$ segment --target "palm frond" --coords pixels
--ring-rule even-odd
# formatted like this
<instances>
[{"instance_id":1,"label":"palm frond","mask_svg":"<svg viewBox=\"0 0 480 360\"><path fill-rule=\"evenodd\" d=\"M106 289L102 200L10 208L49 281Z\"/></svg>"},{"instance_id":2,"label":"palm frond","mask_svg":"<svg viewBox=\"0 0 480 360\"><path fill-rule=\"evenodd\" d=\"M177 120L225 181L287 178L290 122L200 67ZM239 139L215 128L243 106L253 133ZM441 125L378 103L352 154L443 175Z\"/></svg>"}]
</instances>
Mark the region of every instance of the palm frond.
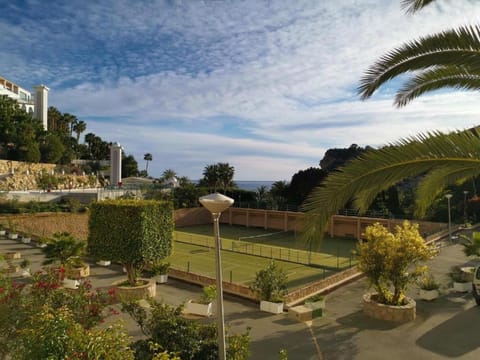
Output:
<instances>
[{"instance_id":1,"label":"palm frond","mask_svg":"<svg viewBox=\"0 0 480 360\"><path fill-rule=\"evenodd\" d=\"M463 67L473 74L480 73L480 26L471 26L469 27L462 27L420 38L407 43L398 48L391 51L384 55L373 65L367 70L365 76L361 79L358 91L362 99L367 99L383 84L401 74L424 69L434 68L438 66L443 67L448 67L452 66Z\"/></svg>"},{"instance_id":2,"label":"palm frond","mask_svg":"<svg viewBox=\"0 0 480 360\"><path fill-rule=\"evenodd\" d=\"M403 0L401 5L404 10L408 13L413 13L423 8L434 1L436 0Z\"/></svg>"},{"instance_id":3,"label":"palm frond","mask_svg":"<svg viewBox=\"0 0 480 360\"><path fill-rule=\"evenodd\" d=\"M472 177L480 174L480 168L477 161L465 162L451 163L449 167L443 167L430 171L420 182L417 187L415 195L415 209L414 216L418 218L424 217L427 211L435 200L448 185L452 185L460 182L461 183Z\"/></svg>"},{"instance_id":4,"label":"palm frond","mask_svg":"<svg viewBox=\"0 0 480 360\"><path fill-rule=\"evenodd\" d=\"M383 148L367 151L360 157L352 161L327 177L309 196L303 207L305 212L304 239L308 242L321 237L331 216L344 207L347 202L353 199L354 205L364 212L379 193L405 179L428 173L439 168L451 169L472 168L472 174L477 174L480 166L480 138L477 130L446 134L436 132L404 139Z\"/></svg>"},{"instance_id":5,"label":"palm frond","mask_svg":"<svg viewBox=\"0 0 480 360\"><path fill-rule=\"evenodd\" d=\"M427 70L419 74L414 78L407 82L398 92L395 98L395 106L400 107L404 106L409 102L427 92L449 87L451 88L469 90L480 90L480 73L470 73L465 68L454 66L448 67L439 67Z\"/></svg>"}]
</instances>

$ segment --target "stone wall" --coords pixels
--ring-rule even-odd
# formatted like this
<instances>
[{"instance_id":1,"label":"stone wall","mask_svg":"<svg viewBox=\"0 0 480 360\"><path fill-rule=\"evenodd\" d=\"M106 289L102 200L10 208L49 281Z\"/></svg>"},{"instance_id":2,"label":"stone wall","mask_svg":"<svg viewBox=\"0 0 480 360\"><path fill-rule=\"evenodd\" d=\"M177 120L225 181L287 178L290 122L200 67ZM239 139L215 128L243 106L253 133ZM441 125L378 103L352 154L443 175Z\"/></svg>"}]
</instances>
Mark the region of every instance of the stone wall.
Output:
<instances>
[{"instance_id":1,"label":"stone wall","mask_svg":"<svg viewBox=\"0 0 480 360\"><path fill-rule=\"evenodd\" d=\"M287 306L292 306L302 302L313 295L325 293L333 290L340 285L350 281L352 281L364 275L355 266L348 269L334 274L324 279L317 281L311 283L306 285L299 289L293 291L287 294L285 302L286 302Z\"/></svg>"},{"instance_id":2,"label":"stone wall","mask_svg":"<svg viewBox=\"0 0 480 360\"><path fill-rule=\"evenodd\" d=\"M201 286L216 285L216 279L205 276L184 271L170 268L168 275L173 278L196 284ZM257 293L251 290L248 286L236 283L232 283L223 281L223 288L224 292L232 294L251 300L257 300Z\"/></svg>"},{"instance_id":3,"label":"stone wall","mask_svg":"<svg viewBox=\"0 0 480 360\"><path fill-rule=\"evenodd\" d=\"M91 176L86 175L66 174L61 175L61 167L54 164L38 163L30 163L4 160L0 160L0 191L15 191L38 190L37 178L40 173L54 173L58 180L58 185L55 189L63 190L66 189L80 189L88 187L96 187L101 185L96 180L92 182Z\"/></svg>"}]
</instances>

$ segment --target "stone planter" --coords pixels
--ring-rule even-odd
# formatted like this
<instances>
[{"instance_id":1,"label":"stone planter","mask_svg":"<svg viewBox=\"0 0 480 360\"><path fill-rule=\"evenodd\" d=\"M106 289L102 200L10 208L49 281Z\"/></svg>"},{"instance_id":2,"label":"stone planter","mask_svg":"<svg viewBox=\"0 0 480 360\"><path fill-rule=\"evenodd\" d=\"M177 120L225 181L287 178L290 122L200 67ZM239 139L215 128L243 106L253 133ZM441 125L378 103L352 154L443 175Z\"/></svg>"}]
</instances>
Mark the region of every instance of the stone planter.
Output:
<instances>
[{"instance_id":1,"label":"stone planter","mask_svg":"<svg viewBox=\"0 0 480 360\"><path fill-rule=\"evenodd\" d=\"M23 269L21 273L21 275L23 278L27 278L31 277L31 272L29 268L27 269Z\"/></svg>"},{"instance_id":2,"label":"stone planter","mask_svg":"<svg viewBox=\"0 0 480 360\"><path fill-rule=\"evenodd\" d=\"M185 313L208 317L212 315L213 311L212 310L212 303L204 304L198 303L191 300L190 300L185 304L184 311Z\"/></svg>"},{"instance_id":3,"label":"stone planter","mask_svg":"<svg viewBox=\"0 0 480 360\"><path fill-rule=\"evenodd\" d=\"M79 285L80 285L80 281L75 279L64 278L63 283L62 283L64 288L69 289L78 289Z\"/></svg>"},{"instance_id":4,"label":"stone planter","mask_svg":"<svg viewBox=\"0 0 480 360\"><path fill-rule=\"evenodd\" d=\"M321 317L325 308L325 298L322 298L324 299L318 301L312 302L306 302L304 306L307 308L311 309L312 313L312 318L314 318Z\"/></svg>"},{"instance_id":5,"label":"stone planter","mask_svg":"<svg viewBox=\"0 0 480 360\"><path fill-rule=\"evenodd\" d=\"M420 288L419 295L422 300L430 301L435 299L439 297L439 293L438 289L429 290L421 289Z\"/></svg>"},{"instance_id":6,"label":"stone planter","mask_svg":"<svg viewBox=\"0 0 480 360\"><path fill-rule=\"evenodd\" d=\"M5 236L6 234L6 230L0 230L0 236Z\"/></svg>"},{"instance_id":7,"label":"stone planter","mask_svg":"<svg viewBox=\"0 0 480 360\"><path fill-rule=\"evenodd\" d=\"M266 301L262 300L260 303L260 310L266 312L267 312L275 314L279 314L283 313L283 307L284 305L282 301L281 303Z\"/></svg>"},{"instance_id":8,"label":"stone planter","mask_svg":"<svg viewBox=\"0 0 480 360\"><path fill-rule=\"evenodd\" d=\"M462 293L470 291L472 288L472 284L469 282L458 282L454 281L453 284L453 290L457 292L462 292Z\"/></svg>"},{"instance_id":9,"label":"stone planter","mask_svg":"<svg viewBox=\"0 0 480 360\"><path fill-rule=\"evenodd\" d=\"M116 292L119 298L123 300L139 300L148 298L155 297L156 293L156 284L153 280L149 279L139 279L137 280L143 284L133 287L128 285L127 279L123 279L113 283L112 286L116 288Z\"/></svg>"},{"instance_id":10,"label":"stone planter","mask_svg":"<svg viewBox=\"0 0 480 360\"><path fill-rule=\"evenodd\" d=\"M408 322L414 320L416 317L416 302L410 298L406 298L407 303L406 305L396 306L381 304L375 301L374 298L376 294L367 293L363 295L363 312L368 316L376 319L400 323Z\"/></svg>"},{"instance_id":11,"label":"stone planter","mask_svg":"<svg viewBox=\"0 0 480 360\"><path fill-rule=\"evenodd\" d=\"M4 254L4 256L5 260L9 260L20 259L21 257L21 253L19 252L8 252Z\"/></svg>"},{"instance_id":12,"label":"stone planter","mask_svg":"<svg viewBox=\"0 0 480 360\"><path fill-rule=\"evenodd\" d=\"M463 267L461 268L462 274L462 278L467 282L472 282L473 280L475 267Z\"/></svg>"},{"instance_id":13,"label":"stone planter","mask_svg":"<svg viewBox=\"0 0 480 360\"><path fill-rule=\"evenodd\" d=\"M18 233L9 233L8 236L8 238L14 240L18 239Z\"/></svg>"},{"instance_id":14,"label":"stone planter","mask_svg":"<svg viewBox=\"0 0 480 360\"><path fill-rule=\"evenodd\" d=\"M48 246L47 245L46 243L42 243L38 242L36 246L40 248L44 248Z\"/></svg>"},{"instance_id":15,"label":"stone planter","mask_svg":"<svg viewBox=\"0 0 480 360\"><path fill-rule=\"evenodd\" d=\"M83 264L83 266L79 267L70 267L65 269L65 276L69 278L76 279L87 277L90 275L90 268L88 264Z\"/></svg>"},{"instance_id":16,"label":"stone planter","mask_svg":"<svg viewBox=\"0 0 480 360\"><path fill-rule=\"evenodd\" d=\"M29 244L31 241L31 237L23 236L22 235L21 242L25 244Z\"/></svg>"},{"instance_id":17,"label":"stone planter","mask_svg":"<svg viewBox=\"0 0 480 360\"><path fill-rule=\"evenodd\" d=\"M96 263L97 265L106 267L111 265L111 261L109 260L98 260Z\"/></svg>"},{"instance_id":18,"label":"stone planter","mask_svg":"<svg viewBox=\"0 0 480 360\"><path fill-rule=\"evenodd\" d=\"M167 283L168 279L168 274L163 274L159 275L156 275L151 278L158 284L162 284Z\"/></svg>"}]
</instances>

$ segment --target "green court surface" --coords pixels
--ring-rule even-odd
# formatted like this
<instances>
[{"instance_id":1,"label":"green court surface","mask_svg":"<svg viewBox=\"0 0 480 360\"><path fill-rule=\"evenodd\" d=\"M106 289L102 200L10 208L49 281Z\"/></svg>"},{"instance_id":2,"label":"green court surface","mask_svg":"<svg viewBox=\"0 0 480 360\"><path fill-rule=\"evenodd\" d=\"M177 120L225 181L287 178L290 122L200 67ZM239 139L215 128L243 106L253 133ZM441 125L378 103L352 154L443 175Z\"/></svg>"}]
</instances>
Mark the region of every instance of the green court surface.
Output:
<instances>
[{"instance_id":1,"label":"green court surface","mask_svg":"<svg viewBox=\"0 0 480 360\"><path fill-rule=\"evenodd\" d=\"M250 228L221 224L220 231L222 246L222 264L223 280L237 283L250 284L254 279L256 272L266 267L272 258L278 262L288 275L288 285L290 290L300 287L313 281L319 280L333 273L347 268L355 264L351 252L355 247L356 241L352 239L337 239L327 238L323 240L316 250L307 250L305 244L296 239L294 232L281 232L256 228ZM175 241L173 255L168 259L174 268L213 277L215 277L215 258L213 232L213 225L202 225L175 229L174 237Z\"/></svg>"},{"instance_id":2,"label":"green court surface","mask_svg":"<svg viewBox=\"0 0 480 360\"><path fill-rule=\"evenodd\" d=\"M311 247L298 239L293 231L286 232L267 230L259 228L249 228L241 226L233 226L221 224L220 233L222 241L222 249L246 254L309 265L331 268L338 270L352 266L355 262L352 252L356 245L356 240L341 238L325 238L318 244L313 244ZM203 246L209 248L214 248L213 231L212 225L202 225L176 229L174 239L179 242Z\"/></svg>"},{"instance_id":3,"label":"green court surface","mask_svg":"<svg viewBox=\"0 0 480 360\"><path fill-rule=\"evenodd\" d=\"M169 261L174 268L185 271L188 271L215 278L215 250L212 248L176 242L175 241L172 255L165 261ZM250 285L254 279L256 272L266 267L271 260L266 258L228 251L222 251L222 275L224 281ZM288 276L288 288L291 290L298 288L313 281L319 280L333 273L334 271L282 261L276 261L286 272Z\"/></svg>"}]
</instances>

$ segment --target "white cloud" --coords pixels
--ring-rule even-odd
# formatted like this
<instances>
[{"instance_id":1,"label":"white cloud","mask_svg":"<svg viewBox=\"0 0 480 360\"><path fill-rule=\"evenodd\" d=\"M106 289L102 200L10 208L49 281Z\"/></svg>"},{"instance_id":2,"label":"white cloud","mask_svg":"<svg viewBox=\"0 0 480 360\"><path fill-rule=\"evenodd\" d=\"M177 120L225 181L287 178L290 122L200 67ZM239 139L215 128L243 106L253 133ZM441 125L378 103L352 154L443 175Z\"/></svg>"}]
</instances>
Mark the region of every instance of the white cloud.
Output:
<instances>
[{"instance_id":1,"label":"white cloud","mask_svg":"<svg viewBox=\"0 0 480 360\"><path fill-rule=\"evenodd\" d=\"M55 12L40 23L33 17L19 18L19 25L5 24L0 14L0 31L5 30L0 46L8 50L0 55L7 69L26 63L28 49L45 56L32 56L35 77L51 87L51 104L88 122L89 128L107 140L120 141L141 161L144 152L152 152L159 161L152 164L152 174L159 175L164 168L173 168L182 174L198 179L205 164L220 161L237 162L237 175L243 179L287 179L299 169L317 165L326 149L356 143L360 145L379 145L420 132L470 127L476 122L477 93L461 93L426 96L399 110L392 107L391 90L387 87L381 94L366 102L359 101L356 88L363 73L380 55L404 42L426 34L467 23L475 23L480 16L480 7L468 2L440 0L413 16L405 15L398 0L258 1L196 1L174 2L160 1L136 2L112 0L98 3L69 2L48 11ZM4 75L11 79L29 77L25 67ZM27 37L25 29L38 29ZM44 10L45 4L38 1L37 7Z\"/></svg>"}]
</instances>

